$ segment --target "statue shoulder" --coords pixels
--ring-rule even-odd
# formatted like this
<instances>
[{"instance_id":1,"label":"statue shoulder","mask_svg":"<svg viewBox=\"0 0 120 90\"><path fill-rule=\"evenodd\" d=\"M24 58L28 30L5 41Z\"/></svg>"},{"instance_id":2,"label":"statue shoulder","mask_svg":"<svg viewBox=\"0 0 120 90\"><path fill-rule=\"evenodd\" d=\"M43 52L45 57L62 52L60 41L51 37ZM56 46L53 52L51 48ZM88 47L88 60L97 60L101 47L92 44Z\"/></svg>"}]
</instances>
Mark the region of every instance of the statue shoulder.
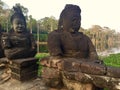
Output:
<instances>
[{"instance_id":1,"label":"statue shoulder","mask_svg":"<svg viewBox=\"0 0 120 90\"><path fill-rule=\"evenodd\" d=\"M60 31L59 30L55 30L51 32L47 35L50 36L55 36L53 37L58 36L60 35Z\"/></svg>"},{"instance_id":2,"label":"statue shoulder","mask_svg":"<svg viewBox=\"0 0 120 90\"><path fill-rule=\"evenodd\" d=\"M79 32L80 35L86 38L89 38L87 35L82 32Z\"/></svg>"}]
</instances>

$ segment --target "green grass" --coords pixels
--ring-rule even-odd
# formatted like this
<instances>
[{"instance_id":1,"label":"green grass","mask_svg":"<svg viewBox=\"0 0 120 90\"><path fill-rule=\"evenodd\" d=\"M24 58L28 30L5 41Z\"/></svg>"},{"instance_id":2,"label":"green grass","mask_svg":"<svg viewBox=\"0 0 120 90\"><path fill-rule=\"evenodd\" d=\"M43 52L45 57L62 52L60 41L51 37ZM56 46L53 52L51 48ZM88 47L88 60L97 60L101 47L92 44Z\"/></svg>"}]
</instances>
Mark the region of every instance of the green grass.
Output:
<instances>
[{"instance_id":1,"label":"green grass","mask_svg":"<svg viewBox=\"0 0 120 90\"><path fill-rule=\"evenodd\" d=\"M38 75L40 78L41 75L43 66L42 65L41 66L39 61L43 58L49 56L49 54L47 53L39 53L35 55L35 59L36 58L40 60L37 62L39 65L38 70Z\"/></svg>"},{"instance_id":2,"label":"green grass","mask_svg":"<svg viewBox=\"0 0 120 90\"><path fill-rule=\"evenodd\" d=\"M102 59L104 63L108 66L120 67L120 53L116 54L112 54L106 57L100 57L100 59Z\"/></svg>"},{"instance_id":3,"label":"green grass","mask_svg":"<svg viewBox=\"0 0 120 90\"><path fill-rule=\"evenodd\" d=\"M47 53L39 53L34 56L39 59L49 56L49 54Z\"/></svg>"}]
</instances>

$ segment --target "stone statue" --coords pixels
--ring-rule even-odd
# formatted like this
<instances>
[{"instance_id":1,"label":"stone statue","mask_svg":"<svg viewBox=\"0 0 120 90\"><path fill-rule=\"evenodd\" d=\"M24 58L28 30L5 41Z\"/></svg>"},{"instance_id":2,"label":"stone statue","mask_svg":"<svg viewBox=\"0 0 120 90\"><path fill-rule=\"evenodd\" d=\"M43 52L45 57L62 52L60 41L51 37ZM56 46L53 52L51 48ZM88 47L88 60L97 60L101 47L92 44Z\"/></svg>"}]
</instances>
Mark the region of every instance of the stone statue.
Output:
<instances>
[{"instance_id":1,"label":"stone statue","mask_svg":"<svg viewBox=\"0 0 120 90\"><path fill-rule=\"evenodd\" d=\"M2 49L1 38L3 31L0 23L0 58L5 57L3 47Z\"/></svg>"},{"instance_id":2,"label":"stone statue","mask_svg":"<svg viewBox=\"0 0 120 90\"><path fill-rule=\"evenodd\" d=\"M98 56L96 52L95 48L90 39L90 38L81 32L79 32L79 31L81 24L81 17L80 12L81 14L81 8L80 10L79 6L75 5L66 5L62 12L61 12L59 21L58 26L58 30L56 30L50 33L48 37L48 48L51 56L62 57L66 57L79 58L77 59L82 58L96 60L98 59Z\"/></svg>"},{"instance_id":3,"label":"stone statue","mask_svg":"<svg viewBox=\"0 0 120 90\"><path fill-rule=\"evenodd\" d=\"M10 21L12 25L12 26L11 30L7 33L4 33L2 36L2 45L4 49L5 53L5 56L9 59L19 59L23 58L34 57L34 56L36 53L36 44L32 34L27 31L26 25L26 21L24 16L22 12L20 7L18 5L17 7L13 7L14 11L14 14L11 16Z\"/></svg>"},{"instance_id":4,"label":"stone statue","mask_svg":"<svg viewBox=\"0 0 120 90\"><path fill-rule=\"evenodd\" d=\"M98 60L98 56L95 48L89 37L84 34L81 32L79 32L79 30L81 26L81 10L79 6L70 4L67 4L63 10L62 11L60 15L60 17L58 25L58 29L49 33L48 38L48 47L50 54L51 57L47 60L46 58L46 62L44 59L42 63L42 59L41 61L41 64L50 67L54 65L58 65L60 64L58 63L63 61L65 64L64 60L70 61L72 60L81 61L81 60L86 62L87 61L101 63L101 60ZM50 69L44 68L43 74L46 79L46 77L49 78L46 76L45 76L44 72L48 70L48 72L50 72ZM66 63L64 67L68 67L73 64ZM88 84L81 84L81 88L83 87L87 87L87 85ZM95 87L96 89L94 90L102 90L102 89ZM67 79L63 79L63 82L66 82ZM50 75L54 73L53 72L55 70L51 70L52 71ZM89 84L88 85L93 86L95 85ZM55 72L57 76L57 69L56 71L55 69L56 72ZM62 74L63 78L64 76L66 75ZM68 82L71 83L72 86L72 82ZM87 90L89 89L85 89L83 90ZM82 90L84 89L79 89ZM56 82L55 80L54 82ZM89 90L91 90L90 88ZM63 64L62 65L63 67ZM59 86L59 83L58 84Z\"/></svg>"}]
</instances>

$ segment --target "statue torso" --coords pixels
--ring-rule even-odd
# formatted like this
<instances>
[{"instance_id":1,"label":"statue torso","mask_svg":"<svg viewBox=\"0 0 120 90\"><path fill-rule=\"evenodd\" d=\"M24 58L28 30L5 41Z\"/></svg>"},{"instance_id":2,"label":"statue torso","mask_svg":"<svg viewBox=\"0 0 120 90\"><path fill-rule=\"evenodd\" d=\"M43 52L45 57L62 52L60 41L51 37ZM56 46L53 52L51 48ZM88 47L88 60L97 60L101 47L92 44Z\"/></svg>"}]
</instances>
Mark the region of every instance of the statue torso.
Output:
<instances>
[{"instance_id":1,"label":"statue torso","mask_svg":"<svg viewBox=\"0 0 120 90\"><path fill-rule=\"evenodd\" d=\"M14 33L11 33L4 35L3 39L4 41L3 45L4 47L6 57L10 59L16 59L20 58L33 57L36 53L36 47L34 50L32 47L31 34L29 33L22 33L18 34Z\"/></svg>"},{"instance_id":2,"label":"statue torso","mask_svg":"<svg viewBox=\"0 0 120 90\"><path fill-rule=\"evenodd\" d=\"M60 37L61 39L62 46L64 51L62 52L64 52L64 56L71 57L77 57L75 58L79 57L77 58L81 57L79 58L86 57L89 55L87 54L89 49L88 46L87 38L81 33L77 32L79 33L72 34L68 32L64 32L63 34L62 32L60 36L62 37Z\"/></svg>"},{"instance_id":3,"label":"statue torso","mask_svg":"<svg viewBox=\"0 0 120 90\"><path fill-rule=\"evenodd\" d=\"M10 42L12 46L12 47L16 48L14 47L19 48L29 48L31 46L30 39L30 35L28 34L17 34L17 35L13 33L14 34L12 34L8 37L10 37Z\"/></svg>"}]
</instances>

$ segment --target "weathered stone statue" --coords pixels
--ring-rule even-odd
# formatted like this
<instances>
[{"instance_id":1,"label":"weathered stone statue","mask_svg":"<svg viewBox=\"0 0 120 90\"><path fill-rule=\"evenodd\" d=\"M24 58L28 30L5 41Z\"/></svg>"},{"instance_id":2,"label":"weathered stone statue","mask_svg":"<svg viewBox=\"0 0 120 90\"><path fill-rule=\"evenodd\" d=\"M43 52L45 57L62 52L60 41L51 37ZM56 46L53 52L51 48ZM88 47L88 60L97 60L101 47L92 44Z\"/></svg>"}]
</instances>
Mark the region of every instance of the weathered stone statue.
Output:
<instances>
[{"instance_id":1,"label":"weathered stone statue","mask_svg":"<svg viewBox=\"0 0 120 90\"><path fill-rule=\"evenodd\" d=\"M0 58L5 57L3 48L2 47L1 38L3 30L2 29L1 24L0 27Z\"/></svg>"},{"instance_id":2,"label":"weathered stone statue","mask_svg":"<svg viewBox=\"0 0 120 90\"><path fill-rule=\"evenodd\" d=\"M56 30L50 33L48 37L48 45L49 51L51 56L56 57L56 56L59 57L64 57L68 58L66 57L79 58L77 59L82 58L92 60L97 60L98 58L95 48L90 39L90 38L81 32L79 32L79 31L81 24L81 17L80 12L81 14L81 8L80 10L79 6L75 5L66 5L62 12L61 12L59 21L58 26L58 30Z\"/></svg>"},{"instance_id":3,"label":"weathered stone statue","mask_svg":"<svg viewBox=\"0 0 120 90\"><path fill-rule=\"evenodd\" d=\"M24 81L32 79L37 77L38 66L36 62L39 60L34 57L36 53L36 43L34 39L32 34L27 31L26 24L26 20L24 16L20 7L19 6L15 6L14 8L13 6L14 12L10 19L12 26L11 30L10 31L3 34L1 38L2 46L4 50L4 52L8 62L9 62L9 65L8 65L11 70L11 77L20 81Z\"/></svg>"},{"instance_id":4,"label":"weathered stone statue","mask_svg":"<svg viewBox=\"0 0 120 90\"><path fill-rule=\"evenodd\" d=\"M60 17L58 25L58 29L54 31L51 32L48 37L48 48L50 53L50 57L47 61L47 58L45 63L45 60L41 60L41 64L50 67L52 66L52 68L44 68L43 71L43 76L44 78L48 78L49 77L49 81L53 75L54 79L53 79L49 82L52 83L54 82L54 86L58 84L59 87L60 83L59 76L61 76L61 73L58 73L58 71L54 69L55 67L59 69L59 67L62 67L62 70L64 70L62 74L63 78L63 81L66 86L69 87L69 85L74 85L74 83L66 78L68 73L66 72L66 76L65 73L65 68L70 66L73 65L74 68L74 62L72 65L72 63L73 61L78 62L78 68L80 63L79 61L83 61L88 62L86 61L95 62L97 61L99 63L101 62L98 60L98 56L96 52L95 48L90 39L90 38L81 32L79 32L79 31L81 24L81 10L79 6L70 4L67 4L63 10L62 11L60 15ZM92 88L95 86L90 83L84 83L86 84L79 83L79 90L93 90ZM50 78L48 75L47 77L47 72L50 73L51 71ZM63 62L60 66L59 64L63 61ZM97 90L99 89L95 87L95 90ZM78 70L77 67L76 69L72 69L74 70ZM72 70L70 69L66 69L70 71ZM73 89L76 90L78 89ZM57 79L55 79L56 77ZM81 75L80 76L81 78ZM57 81L58 80L58 83ZM88 88L90 89L87 89Z\"/></svg>"},{"instance_id":5,"label":"weathered stone statue","mask_svg":"<svg viewBox=\"0 0 120 90\"><path fill-rule=\"evenodd\" d=\"M5 51L5 56L9 59L16 59L23 58L34 57L34 56L36 53L36 44L32 34L27 31L26 25L26 21L24 16L20 8L18 7L14 7L14 14L12 15L10 20L12 25L12 28L9 33L5 33L2 37L2 45Z\"/></svg>"}]
</instances>

